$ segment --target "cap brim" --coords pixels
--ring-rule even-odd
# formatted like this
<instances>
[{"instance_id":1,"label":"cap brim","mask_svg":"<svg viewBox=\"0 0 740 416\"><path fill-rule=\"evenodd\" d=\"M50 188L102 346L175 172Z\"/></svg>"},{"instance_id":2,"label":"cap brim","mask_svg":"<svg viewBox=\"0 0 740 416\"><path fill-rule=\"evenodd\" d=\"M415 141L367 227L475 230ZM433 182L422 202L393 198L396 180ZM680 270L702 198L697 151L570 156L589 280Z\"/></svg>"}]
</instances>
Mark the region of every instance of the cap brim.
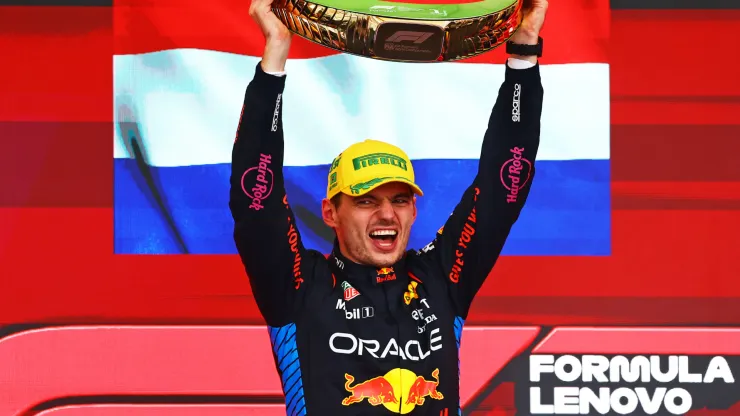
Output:
<instances>
[{"instance_id":1,"label":"cap brim","mask_svg":"<svg viewBox=\"0 0 740 416\"><path fill-rule=\"evenodd\" d=\"M356 197L364 195L378 187L388 183L397 182L409 185L414 193L423 197L423 193L419 186L405 178L398 178L392 177L390 178L378 178L352 185L341 190L341 192L352 197Z\"/></svg>"}]
</instances>

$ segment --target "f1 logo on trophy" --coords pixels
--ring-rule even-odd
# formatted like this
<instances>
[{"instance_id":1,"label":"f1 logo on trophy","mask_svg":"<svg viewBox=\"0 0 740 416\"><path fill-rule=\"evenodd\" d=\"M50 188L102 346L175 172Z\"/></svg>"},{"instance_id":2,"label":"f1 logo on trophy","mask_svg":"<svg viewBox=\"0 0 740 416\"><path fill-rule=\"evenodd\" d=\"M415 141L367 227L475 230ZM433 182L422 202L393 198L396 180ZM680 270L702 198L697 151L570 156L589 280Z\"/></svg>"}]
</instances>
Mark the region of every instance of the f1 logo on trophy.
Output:
<instances>
[{"instance_id":1,"label":"f1 logo on trophy","mask_svg":"<svg viewBox=\"0 0 740 416\"><path fill-rule=\"evenodd\" d=\"M408 62L443 62L469 58L492 50L505 43L519 27L522 21L522 7L524 0L483 0L445 4L423 4L394 2L382 0L274 0L273 12L292 32L311 41L342 52L377 59Z\"/></svg>"}]
</instances>

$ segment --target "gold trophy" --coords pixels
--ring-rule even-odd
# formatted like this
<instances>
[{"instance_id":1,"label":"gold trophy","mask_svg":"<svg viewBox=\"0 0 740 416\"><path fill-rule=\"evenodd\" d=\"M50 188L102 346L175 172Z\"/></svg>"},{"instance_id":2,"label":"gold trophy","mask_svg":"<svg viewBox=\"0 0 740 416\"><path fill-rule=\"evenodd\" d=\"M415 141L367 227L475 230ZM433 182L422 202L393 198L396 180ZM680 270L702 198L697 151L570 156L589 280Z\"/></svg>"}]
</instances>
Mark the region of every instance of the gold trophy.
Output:
<instances>
[{"instance_id":1,"label":"gold trophy","mask_svg":"<svg viewBox=\"0 0 740 416\"><path fill-rule=\"evenodd\" d=\"M273 11L291 32L319 44L345 53L377 59L407 62L440 62L466 59L492 50L505 43L520 26L522 19L522 0L485 0L455 4L418 4L373 0L274 0Z\"/></svg>"}]
</instances>

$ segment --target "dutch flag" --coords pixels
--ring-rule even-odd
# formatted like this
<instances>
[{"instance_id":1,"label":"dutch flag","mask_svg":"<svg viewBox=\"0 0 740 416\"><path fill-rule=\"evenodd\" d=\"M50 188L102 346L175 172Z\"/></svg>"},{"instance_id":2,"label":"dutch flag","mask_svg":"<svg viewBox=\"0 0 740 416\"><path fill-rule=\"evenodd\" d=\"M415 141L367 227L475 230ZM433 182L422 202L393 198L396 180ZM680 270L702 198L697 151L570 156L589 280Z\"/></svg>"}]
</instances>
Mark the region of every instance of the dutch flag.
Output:
<instances>
[{"instance_id":1,"label":"dutch flag","mask_svg":"<svg viewBox=\"0 0 740 416\"><path fill-rule=\"evenodd\" d=\"M248 16L248 0L212 0L208 2L180 2L176 5L117 5L114 67L115 253L155 254L176 253L235 254L228 200L231 151L245 91L260 57L263 38ZM369 138L391 142L405 150L414 163L418 183L426 194L419 199L419 215L411 235L410 248L423 248L442 225L475 175L482 138L504 74L504 48L463 62L416 64L379 61L335 52L295 37L287 66L288 80L283 99L286 186L306 247L329 252L332 236L320 220L320 202L325 194L328 166L337 154L352 143ZM609 67L607 62L608 6L581 0L561 0L550 6L544 37L546 41L541 70L545 92L540 149L536 163L538 173L528 201L504 248L503 255L610 255L610 170Z\"/></svg>"}]
</instances>

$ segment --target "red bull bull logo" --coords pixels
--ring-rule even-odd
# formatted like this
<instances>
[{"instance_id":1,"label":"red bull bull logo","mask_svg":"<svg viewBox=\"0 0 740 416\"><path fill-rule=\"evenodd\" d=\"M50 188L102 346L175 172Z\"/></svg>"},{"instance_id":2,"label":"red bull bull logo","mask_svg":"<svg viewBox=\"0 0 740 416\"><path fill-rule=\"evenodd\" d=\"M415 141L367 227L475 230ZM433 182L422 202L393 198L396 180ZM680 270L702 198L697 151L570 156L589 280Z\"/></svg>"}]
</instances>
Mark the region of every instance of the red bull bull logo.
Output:
<instances>
[{"instance_id":1,"label":"red bull bull logo","mask_svg":"<svg viewBox=\"0 0 740 416\"><path fill-rule=\"evenodd\" d=\"M435 381L429 381L418 375L410 389L405 404L415 403L417 405L423 405L426 397L439 400L443 399L445 397L441 393L436 390L439 383L439 370L435 369L431 374Z\"/></svg>"},{"instance_id":2,"label":"red bull bull logo","mask_svg":"<svg viewBox=\"0 0 740 416\"><path fill-rule=\"evenodd\" d=\"M377 283L381 283L394 280L396 279L396 276L393 268L391 267L384 267L386 268L381 268L377 270L378 274L377 278L376 276Z\"/></svg>"},{"instance_id":3,"label":"red bull bull logo","mask_svg":"<svg viewBox=\"0 0 740 416\"><path fill-rule=\"evenodd\" d=\"M392 385L382 376L376 377L363 382L351 385L355 380L353 375L345 374L346 382L344 388L352 394L348 397L342 400L342 404L346 406L355 403L361 403L366 397L371 405L376 406L385 403L399 404L399 400L396 397Z\"/></svg>"},{"instance_id":4,"label":"red bull bull logo","mask_svg":"<svg viewBox=\"0 0 740 416\"><path fill-rule=\"evenodd\" d=\"M395 368L382 376L378 376L362 382L355 383L355 378L349 374L345 374L345 389L351 394L342 400L344 407L365 401L373 406L382 405L391 412L395 413L406 414L410 412L417 406L422 406L428 397L430 399L441 400L445 397L437 389L439 382L439 370L435 369L431 374L433 380L427 380L422 376L418 375L407 369Z\"/></svg>"}]
</instances>

